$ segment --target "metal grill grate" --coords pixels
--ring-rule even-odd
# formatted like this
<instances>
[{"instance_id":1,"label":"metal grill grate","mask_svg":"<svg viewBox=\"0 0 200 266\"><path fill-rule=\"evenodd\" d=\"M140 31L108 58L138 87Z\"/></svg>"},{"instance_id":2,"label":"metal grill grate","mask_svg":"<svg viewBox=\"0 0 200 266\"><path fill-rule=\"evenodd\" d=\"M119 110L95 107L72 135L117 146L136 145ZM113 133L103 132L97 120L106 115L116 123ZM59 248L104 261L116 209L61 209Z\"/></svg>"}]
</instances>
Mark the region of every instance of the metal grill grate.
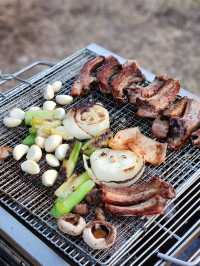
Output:
<instances>
[{"instance_id":1,"label":"metal grill grate","mask_svg":"<svg viewBox=\"0 0 200 266\"><path fill-rule=\"evenodd\" d=\"M118 233L118 238L116 243L111 249L104 251L93 251L80 239L67 236L58 231L55 220L49 215L49 211L52 205L52 196L56 186L52 189L47 189L41 186L40 176L32 177L22 173L18 164L11 159L0 165L0 199L1 203L9 208L42 236L48 240L51 244L59 249L70 258L80 265L92 265L96 264L115 265L153 265L149 262L159 264L159 259L155 256L158 249L163 250L166 252L174 245L182 242L188 230L199 225L198 219L200 208L200 185L197 179L200 174L200 151L190 145L186 145L180 152L168 152L167 161L164 165L157 167L147 167L143 178L144 180L151 175L157 174L174 185L177 190L177 198L171 202L167 209L166 213L163 217L141 218L128 217L118 218L110 216L106 217L117 227ZM26 133L24 126L14 130L8 130L2 124L2 119L5 115L12 107L19 106L26 110L33 105L43 105L42 91L47 83L57 80L62 80L64 85L61 93L68 92L75 77L84 63L94 55L90 50L84 49L68 58L63 61L51 69L31 80L32 86L23 85L14 89L6 94L6 98L1 101L0 106L0 145L9 145L14 146L19 143ZM89 96L76 100L72 105L91 100L98 102L102 102L109 111L112 123L111 126L114 131L131 126L139 126L145 135L150 135L150 128L151 122L144 119L139 118L134 115L134 107L129 104L118 106L114 103L112 99L104 96L97 92L92 92ZM41 172L45 171L46 167L43 161L41 164ZM92 219L92 212L87 218L87 220Z\"/></svg>"}]
</instances>

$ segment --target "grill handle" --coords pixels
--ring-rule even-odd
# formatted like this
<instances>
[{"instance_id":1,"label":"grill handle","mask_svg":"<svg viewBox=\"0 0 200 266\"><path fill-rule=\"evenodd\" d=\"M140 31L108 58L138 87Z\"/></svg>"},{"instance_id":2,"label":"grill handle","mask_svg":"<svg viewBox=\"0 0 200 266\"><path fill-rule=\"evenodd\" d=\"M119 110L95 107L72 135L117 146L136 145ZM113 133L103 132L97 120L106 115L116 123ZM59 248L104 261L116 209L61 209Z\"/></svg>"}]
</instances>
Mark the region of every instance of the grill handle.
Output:
<instances>
[{"instance_id":1,"label":"grill handle","mask_svg":"<svg viewBox=\"0 0 200 266\"><path fill-rule=\"evenodd\" d=\"M34 68L35 67L40 65L45 66L51 67L55 65L56 64L48 61L39 60L41 61L37 61L27 66L26 66L20 70L12 74L9 73L3 74L1 70L0 71L0 85L2 85L8 81L12 80L16 80L22 83L25 83L29 85L33 85L30 82L19 77L18 77L19 75L24 73ZM5 98L5 97L4 93L0 92L0 98Z\"/></svg>"},{"instance_id":2,"label":"grill handle","mask_svg":"<svg viewBox=\"0 0 200 266\"><path fill-rule=\"evenodd\" d=\"M194 256L196 255L192 256L197 258L191 261L192 259L192 258L187 262L176 258L172 256L171 256L158 252L157 255L159 258L168 262L173 263L176 265L185 266L196 266L200 265L200 256L199 256L198 255L200 251L200 249L199 249L196 254L198 257Z\"/></svg>"}]
</instances>

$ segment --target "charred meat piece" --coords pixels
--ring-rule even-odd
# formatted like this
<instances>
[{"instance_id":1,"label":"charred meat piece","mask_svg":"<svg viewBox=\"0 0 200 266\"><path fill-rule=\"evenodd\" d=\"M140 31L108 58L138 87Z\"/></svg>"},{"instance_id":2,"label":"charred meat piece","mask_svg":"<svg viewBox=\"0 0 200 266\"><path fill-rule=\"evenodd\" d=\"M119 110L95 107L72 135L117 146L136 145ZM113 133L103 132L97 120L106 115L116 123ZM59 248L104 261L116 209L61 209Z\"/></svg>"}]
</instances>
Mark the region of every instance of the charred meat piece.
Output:
<instances>
[{"instance_id":1,"label":"charred meat piece","mask_svg":"<svg viewBox=\"0 0 200 266\"><path fill-rule=\"evenodd\" d=\"M85 203L81 203L77 205L76 206L73 211L73 212L82 216L84 216L88 214L89 213L89 209L87 204Z\"/></svg>"},{"instance_id":2,"label":"charred meat piece","mask_svg":"<svg viewBox=\"0 0 200 266\"><path fill-rule=\"evenodd\" d=\"M165 110L164 111L162 114L163 116L171 118L174 117L181 117L184 113L187 103L188 99L187 97L182 97L178 99L175 102L171 103L169 107Z\"/></svg>"},{"instance_id":3,"label":"charred meat piece","mask_svg":"<svg viewBox=\"0 0 200 266\"><path fill-rule=\"evenodd\" d=\"M110 56L106 58L105 59L103 66L98 70L97 74L97 78L99 85L100 91L103 93L110 94L112 91L110 83L111 79L111 77L115 74L121 69L121 65L120 64L116 58L112 56Z\"/></svg>"},{"instance_id":4,"label":"charred meat piece","mask_svg":"<svg viewBox=\"0 0 200 266\"><path fill-rule=\"evenodd\" d=\"M193 145L195 145L199 147L200 149L200 129L196 130L198 131L193 132L191 137Z\"/></svg>"},{"instance_id":5,"label":"charred meat piece","mask_svg":"<svg viewBox=\"0 0 200 266\"><path fill-rule=\"evenodd\" d=\"M71 95L74 96L78 96L85 95L91 89L91 85L96 81L95 73L96 69L102 65L104 61L105 58L102 56L98 56L93 59L92 59L85 63L80 72L80 74L78 78L74 83L71 90Z\"/></svg>"},{"instance_id":6,"label":"charred meat piece","mask_svg":"<svg viewBox=\"0 0 200 266\"><path fill-rule=\"evenodd\" d=\"M154 120L152 126L152 134L158 139L166 139L168 135L169 129L169 120L163 117L160 117L160 116Z\"/></svg>"},{"instance_id":7,"label":"charred meat piece","mask_svg":"<svg viewBox=\"0 0 200 266\"><path fill-rule=\"evenodd\" d=\"M165 199L158 195L155 196L146 201L135 205L127 206L119 206L105 203L105 209L109 212L115 215L120 216L148 216L162 214L164 213L164 211L166 203L166 199Z\"/></svg>"},{"instance_id":8,"label":"charred meat piece","mask_svg":"<svg viewBox=\"0 0 200 266\"><path fill-rule=\"evenodd\" d=\"M122 70L118 72L118 74L113 77L111 82L112 90L112 94L115 99L119 102L124 102L125 98L125 91L131 84L141 82L144 80L144 76L143 76L141 71L140 71L139 67L136 62L131 62L131 61L126 64L122 66Z\"/></svg>"},{"instance_id":9,"label":"charred meat piece","mask_svg":"<svg viewBox=\"0 0 200 266\"><path fill-rule=\"evenodd\" d=\"M168 183L158 177L152 177L150 180L145 183L141 184L135 184L130 187L118 188L106 187L108 186L102 186L101 190L102 194L102 200L103 202L115 205L124 206L131 205L143 202L150 199L151 198L156 195L160 195L162 197L166 199L171 199L175 197L175 191L171 184Z\"/></svg>"},{"instance_id":10,"label":"charred meat piece","mask_svg":"<svg viewBox=\"0 0 200 266\"><path fill-rule=\"evenodd\" d=\"M141 95L141 96L136 97L136 104L139 108L138 109L137 115L141 117L154 118L169 106L175 99L180 89L180 85L179 81L169 78L165 76L160 76L155 79L158 79L162 84L156 94L151 97L145 97ZM135 98L134 101L135 103Z\"/></svg>"},{"instance_id":11,"label":"charred meat piece","mask_svg":"<svg viewBox=\"0 0 200 266\"><path fill-rule=\"evenodd\" d=\"M7 146L0 146L0 160L4 160L8 158L11 154L13 149L11 147Z\"/></svg>"},{"instance_id":12,"label":"charred meat piece","mask_svg":"<svg viewBox=\"0 0 200 266\"><path fill-rule=\"evenodd\" d=\"M147 98L153 97L160 89L163 85L163 80L158 77L157 76L154 81L147 86L145 87L134 84L127 89L128 93L129 101L134 104L135 104L138 97Z\"/></svg>"},{"instance_id":13,"label":"charred meat piece","mask_svg":"<svg viewBox=\"0 0 200 266\"><path fill-rule=\"evenodd\" d=\"M172 149L177 150L181 148L187 141L192 133L200 127L200 101L192 99L188 99L188 100L185 112L183 116L184 117L179 118L179 117L175 118L171 118L170 121L169 142L169 147Z\"/></svg>"},{"instance_id":14,"label":"charred meat piece","mask_svg":"<svg viewBox=\"0 0 200 266\"><path fill-rule=\"evenodd\" d=\"M89 205L99 205L101 202L100 192L99 189L95 188L87 195L86 200Z\"/></svg>"}]
</instances>

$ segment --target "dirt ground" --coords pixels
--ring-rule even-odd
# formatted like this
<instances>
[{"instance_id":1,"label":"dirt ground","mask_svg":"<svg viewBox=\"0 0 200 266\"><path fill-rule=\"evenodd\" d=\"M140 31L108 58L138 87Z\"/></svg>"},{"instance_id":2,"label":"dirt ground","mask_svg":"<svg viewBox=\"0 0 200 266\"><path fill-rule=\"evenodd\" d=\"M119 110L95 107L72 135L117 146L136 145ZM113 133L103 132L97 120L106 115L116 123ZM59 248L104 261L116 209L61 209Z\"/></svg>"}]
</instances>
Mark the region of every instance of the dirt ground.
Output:
<instances>
[{"instance_id":1,"label":"dirt ground","mask_svg":"<svg viewBox=\"0 0 200 266\"><path fill-rule=\"evenodd\" d=\"M74 51L85 46L91 42L95 42L125 57L137 59L141 65L157 73L166 73L181 80L182 86L187 88L192 91L200 94L200 0L167 0L93 0L50 0L46 1L32 0L25 1L19 0L0 0L0 69L4 71L11 72L16 70L27 64L39 59L47 59L58 60L63 58L70 54Z\"/></svg>"}]
</instances>

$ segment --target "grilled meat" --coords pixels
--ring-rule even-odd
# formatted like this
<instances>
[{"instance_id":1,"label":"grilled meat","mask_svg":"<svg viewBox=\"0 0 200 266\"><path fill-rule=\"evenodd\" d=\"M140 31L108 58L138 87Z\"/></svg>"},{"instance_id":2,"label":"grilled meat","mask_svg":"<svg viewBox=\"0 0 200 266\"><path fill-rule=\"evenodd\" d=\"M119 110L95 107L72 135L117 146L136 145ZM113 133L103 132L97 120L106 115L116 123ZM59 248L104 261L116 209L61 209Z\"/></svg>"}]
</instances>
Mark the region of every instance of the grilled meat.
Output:
<instances>
[{"instance_id":1,"label":"grilled meat","mask_svg":"<svg viewBox=\"0 0 200 266\"><path fill-rule=\"evenodd\" d=\"M170 148L176 150L181 148L187 141L192 133L200 127L200 101L192 99L188 99L188 100L185 112L183 116L184 117L178 118L180 117L170 119L169 144Z\"/></svg>"},{"instance_id":2,"label":"grilled meat","mask_svg":"<svg viewBox=\"0 0 200 266\"><path fill-rule=\"evenodd\" d=\"M172 79L169 78L165 76L160 76L156 78L154 82L156 89L152 89L153 85L149 88L151 92L150 94L146 92L140 93L135 96L131 96L129 91L129 101L135 103L139 107L138 110L137 115L141 117L154 118L169 106L175 99L180 89L180 85L179 81ZM147 86L145 91L148 90L148 86ZM154 96L149 97L149 95L152 95ZM157 87L160 86L159 88Z\"/></svg>"},{"instance_id":3,"label":"grilled meat","mask_svg":"<svg viewBox=\"0 0 200 266\"><path fill-rule=\"evenodd\" d=\"M106 58L105 59L103 66L98 70L97 75L97 79L99 83L99 88L102 93L110 94L112 91L112 89L110 83L112 76L118 72L121 68L121 66L117 59L115 57L111 56L110 56Z\"/></svg>"},{"instance_id":4,"label":"grilled meat","mask_svg":"<svg viewBox=\"0 0 200 266\"><path fill-rule=\"evenodd\" d=\"M168 135L169 129L169 120L163 117L160 116L154 120L152 126L152 134L158 139L166 139Z\"/></svg>"},{"instance_id":5,"label":"grilled meat","mask_svg":"<svg viewBox=\"0 0 200 266\"><path fill-rule=\"evenodd\" d=\"M175 191L173 187L168 183L158 177L152 177L150 180L145 183L141 184L135 184L130 187L119 188L115 188L104 186L102 186L101 190L102 194L102 198L103 202L115 205L123 206L127 206L143 202L147 200L148 200L156 195L160 195L162 197L166 199L171 199L175 197Z\"/></svg>"},{"instance_id":6,"label":"grilled meat","mask_svg":"<svg viewBox=\"0 0 200 266\"><path fill-rule=\"evenodd\" d=\"M115 215L120 216L148 216L162 214L164 213L164 211L166 203L166 199L165 199L158 195L155 196L144 202L140 203L136 205L126 206L119 206L105 203L105 209L109 212Z\"/></svg>"},{"instance_id":7,"label":"grilled meat","mask_svg":"<svg viewBox=\"0 0 200 266\"><path fill-rule=\"evenodd\" d=\"M76 206L73 211L73 212L82 216L84 216L88 214L89 213L89 209L87 204L85 203L81 203L77 205Z\"/></svg>"},{"instance_id":8,"label":"grilled meat","mask_svg":"<svg viewBox=\"0 0 200 266\"><path fill-rule=\"evenodd\" d=\"M7 146L0 146L0 160L4 160L10 156L13 149L11 147Z\"/></svg>"},{"instance_id":9,"label":"grilled meat","mask_svg":"<svg viewBox=\"0 0 200 266\"><path fill-rule=\"evenodd\" d=\"M74 83L71 90L71 95L74 96L78 96L85 95L91 89L91 85L96 81L96 77L95 77L94 73L98 67L100 67L104 62L105 58L102 56L98 56L93 59L92 59L85 63L80 72L80 74L78 78Z\"/></svg>"},{"instance_id":10,"label":"grilled meat","mask_svg":"<svg viewBox=\"0 0 200 266\"><path fill-rule=\"evenodd\" d=\"M127 89L128 93L129 101L134 104L136 104L136 102L137 98L141 97L144 98L148 98L152 97L157 94L160 89L163 85L163 80L158 78L155 78L155 80L147 86L145 87L134 84Z\"/></svg>"},{"instance_id":11,"label":"grilled meat","mask_svg":"<svg viewBox=\"0 0 200 266\"><path fill-rule=\"evenodd\" d=\"M99 205L101 202L100 194L99 189L95 188L87 195L86 200L89 205Z\"/></svg>"},{"instance_id":12,"label":"grilled meat","mask_svg":"<svg viewBox=\"0 0 200 266\"><path fill-rule=\"evenodd\" d=\"M188 99L187 97L182 97L178 99L175 102L171 103L169 107L165 110L163 111L162 115L166 117L172 118L173 117L181 117L184 113L187 103Z\"/></svg>"},{"instance_id":13,"label":"grilled meat","mask_svg":"<svg viewBox=\"0 0 200 266\"><path fill-rule=\"evenodd\" d=\"M200 129L198 129L198 130L192 133L191 137L193 145L195 145L199 147L200 149Z\"/></svg>"},{"instance_id":14,"label":"grilled meat","mask_svg":"<svg viewBox=\"0 0 200 266\"><path fill-rule=\"evenodd\" d=\"M143 76L141 71L140 71L139 67L136 62L130 61L128 63L122 66L122 70L117 73L112 79L111 83L112 89L112 94L115 99L119 102L124 102L125 98L125 89L131 85L131 84L140 82L144 80L144 76Z\"/></svg>"}]
</instances>

